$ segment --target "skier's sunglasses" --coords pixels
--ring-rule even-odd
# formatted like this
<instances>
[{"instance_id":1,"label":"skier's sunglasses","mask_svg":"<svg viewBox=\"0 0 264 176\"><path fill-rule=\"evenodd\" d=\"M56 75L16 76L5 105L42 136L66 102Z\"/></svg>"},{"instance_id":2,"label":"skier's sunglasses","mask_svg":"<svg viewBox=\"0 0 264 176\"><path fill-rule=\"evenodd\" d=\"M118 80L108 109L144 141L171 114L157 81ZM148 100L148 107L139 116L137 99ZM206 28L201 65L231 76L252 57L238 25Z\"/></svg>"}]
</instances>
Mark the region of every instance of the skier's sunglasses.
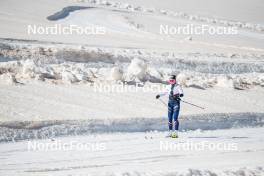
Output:
<instances>
[{"instance_id":1,"label":"skier's sunglasses","mask_svg":"<svg viewBox=\"0 0 264 176\"><path fill-rule=\"evenodd\" d=\"M174 79L170 79L168 82L171 84L175 84L176 82L176 80Z\"/></svg>"}]
</instances>

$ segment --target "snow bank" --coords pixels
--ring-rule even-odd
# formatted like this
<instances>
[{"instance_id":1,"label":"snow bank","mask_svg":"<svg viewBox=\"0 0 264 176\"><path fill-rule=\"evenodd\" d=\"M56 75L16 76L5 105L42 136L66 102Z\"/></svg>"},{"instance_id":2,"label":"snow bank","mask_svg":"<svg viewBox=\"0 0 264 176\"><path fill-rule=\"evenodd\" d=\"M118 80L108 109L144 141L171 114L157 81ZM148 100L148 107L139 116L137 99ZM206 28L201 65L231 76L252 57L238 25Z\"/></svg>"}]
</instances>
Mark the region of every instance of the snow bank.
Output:
<instances>
[{"instance_id":1,"label":"snow bank","mask_svg":"<svg viewBox=\"0 0 264 176\"><path fill-rule=\"evenodd\" d=\"M172 172L165 174L168 175L173 175L190 176L240 176L245 175L243 176L249 175L247 176L254 175L260 175L264 174L264 171L262 167L258 167L254 168L244 168L228 170L224 169L224 171L215 171L208 169L209 170L195 169L189 169L189 170L182 173L183 172Z\"/></svg>"},{"instance_id":2,"label":"snow bank","mask_svg":"<svg viewBox=\"0 0 264 176\"><path fill-rule=\"evenodd\" d=\"M135 49L99 48L93 47L56 45L56 47L48 45L39 44L35 45L4 43L0 48L0 54L2 57L0 64L0 74L9 73L13 75L19 81L34 79L44 81L62 83L81 83L110 80L114 83L117 81L162 83L166 81L168 75L173 74L177 74L178 82L185 87L193 87L203 89L214 87L227 87L241 90L248 89L258 86L264 87L264 67L262 55L247 55L231 54L227 55L219 54L177 54L170 52L147 52L143 50Z\"/></svg>"},{"instance_id":3,"label":"snow bank","mask_svg":"<svg viewBox=\"0 0 264 176\"><path fill-rule=\"evenodd\" d=\"M214 87L222 87L240 89L249 89L258 86L264 87L264 73L231 74L211 74L187 71L177 71L173 69L169 70L165 68L157 68L146 63L145 61L136 58L131 61L129 65L126 63L116 66L113 64L104 64L99 68L99 64L76 63L72 62L65 62L58 64L40 64L31 59L16 61L0 62L0 75L6 73L12 74L14 78L22 82L26 80L33 80L48 81L52 80L63 83L77 83L81 82L83 83L107 80L120 81L125 81L129 82L132 81L145 83L146 82L161 83L166 82L167 76L171 74L177 74L178 83L186 87L195 87L204 89Z\"/></svg>"},{"instance_id":4,"label":"snow bank","mask_svg":"<svg viewBox=\"0 0 264 176\"><path fill-rule=\"evenodd\" d=\"M31 121L19 122L4 122L0 123L0 131L1 133L0 142L15 141L19 140L32 139L42 139L49 138L57 136L74 135L78 135L96 133L123 132L144 132L154 130L163 131L167 131L167 123L166 119L162 118L133 118L131 119L109 119L101 120L97 119L91 120L84 120L76 121L78 120L64 121L37 121L29 122ZM181 123L180 130L195 130L199 129L204 130L208 130L225 129L241 127L247 127L264 126L264 113L234 113L228 114L222 113L220 114L212 114L198 115L184 116L180 119Z\"/></svg>"},{"instance_id":5,"label":"snow bank","mask_svg":"<svg viewBox=\"0 0 264 176\"><path fill-rule=\"evenodd\" d=\"M2 69L4 73L8 73L13 75L14 79L17 79L21 81L26 80L34 79L42 81L46 81L53 80L58 82L62 81L62 83L74 83L91 81L93 82L99 80L128 81L144 82L149 81L155 83L155 82L160 83L166 81L166 75L169 75L161 69L159 71L154 68L150 68L146 69L146 65L139 65L132 63L124 70L120 68L115 66L108 68L98 68L90 67L85 64L77 63L69 63L45 65L38 65L31 61L33 60L27 60L25 61L11 61L13 66L9 69ZM212 87L222 87L240 89L249 89L255 86L262 86L263 88L264 83L263 74L245 74L225 76L221 75L200 74L196 73L188 72L182 72L177 75L178 82L182 85L186 87L193 87L200 88L204 89Z\"/></svg>"}]
</instances>

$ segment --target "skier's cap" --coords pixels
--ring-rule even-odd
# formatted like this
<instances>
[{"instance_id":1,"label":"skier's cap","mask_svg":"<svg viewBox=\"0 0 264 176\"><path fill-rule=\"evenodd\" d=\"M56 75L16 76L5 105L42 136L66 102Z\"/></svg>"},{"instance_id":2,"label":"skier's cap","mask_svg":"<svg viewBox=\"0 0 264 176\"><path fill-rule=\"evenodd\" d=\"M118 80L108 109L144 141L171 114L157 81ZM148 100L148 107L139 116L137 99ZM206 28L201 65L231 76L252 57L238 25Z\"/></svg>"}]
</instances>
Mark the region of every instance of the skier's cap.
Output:
<instances>
[{"instance_id":1,"label":"skier's cap","mask_svg":"<svg viewBox=\"0 0 264 176\"><path fill-rule=\"evenodd\" d=\"M176 75L172 75L168 78L171 80L176 80Z\"/></svg>"}]
</instances>

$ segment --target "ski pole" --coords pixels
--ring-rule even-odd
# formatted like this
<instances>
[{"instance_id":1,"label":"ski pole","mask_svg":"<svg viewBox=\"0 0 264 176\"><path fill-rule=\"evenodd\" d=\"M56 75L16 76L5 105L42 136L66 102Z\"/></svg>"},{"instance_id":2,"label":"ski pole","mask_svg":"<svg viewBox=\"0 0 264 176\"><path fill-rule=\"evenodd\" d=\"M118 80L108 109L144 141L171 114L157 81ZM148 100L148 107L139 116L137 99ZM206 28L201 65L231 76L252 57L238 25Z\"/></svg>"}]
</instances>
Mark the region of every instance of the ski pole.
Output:
<instances>
[{"instance_id":1,"label":"ski pole","mask_svg":"<svg viewBox=\"0 0 264 176\"><path fill-rule=\"evenodd\" d=\"M168 107L168 106L165 102L160 99L158 99L164 106Z\"/></svg>"},{"instance_id":2,"label":"ski pole","mask_svg":"<svg viewBox=\"0 0 264 176\"><path fill-rule=\"evenodd\" d=\"M205 109L206 108L193 104L186 101L181 100L182 102L193 106L197 107L201 109Z\"/></svg>"},{"instance_id":3,"label":"ski pole","mask_svg":"<svg viewBox=\"0 0 264 176\"><path fill-rule=\"evenodd\" d=\"M186 101L181 100L182 102L196 107L201 109L205 109L206 108L193 104ZM159 99L161 103L165 105L167 108L167 104L165 102L160 99Z\"/></svg>"}]
</instances>

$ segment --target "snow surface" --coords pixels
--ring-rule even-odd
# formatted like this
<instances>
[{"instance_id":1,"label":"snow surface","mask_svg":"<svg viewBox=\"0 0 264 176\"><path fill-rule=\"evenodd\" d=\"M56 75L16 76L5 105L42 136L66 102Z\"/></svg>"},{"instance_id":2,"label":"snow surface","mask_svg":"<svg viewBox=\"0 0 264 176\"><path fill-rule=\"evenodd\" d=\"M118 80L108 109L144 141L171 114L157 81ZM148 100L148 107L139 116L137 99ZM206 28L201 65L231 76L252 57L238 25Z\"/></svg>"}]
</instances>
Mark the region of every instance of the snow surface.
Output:
<instances>
[{"instance_id":1,"label":"snow surface","mask_svg":"<svg viewBox=\"0 0 264 176\"><path fill-rule=\"evenodd\" d=\"M0 101L1 107L0 111L1 117L1 121L18 121L62 120L91 119L132 118L145 117L145 118L162 117L166 117L167 108L160 102L155 99L156 92L145 92L142 88L138 88L138 93L125 92L121 93L115 92L110 93L104 92L95 92L94 87L87 85L61 85L49 84L37 81L23 85L19 85L15 86L11 85L0 84ZM243 91L239 91L226 88L219 88L203 90L194 88L189 88L184 90L185 94L184 100L197 104L206 108L205 110L195 108L189 105L182 103L182 115L214 113L229 113L252 112L264 112L263 96L264 92L262 88Z\"/></svg>"},{"instance_id":2,"label":"snow surface","mask_svg":"<svg viewBox=\"0 0 264 176\"><path fill-rule=\"evenodd\" d=\"M27 141L0 144L0 158L1 164L0 175L74 175L110 175L114 176L123 175L135 176L148 175L193 175L197 176L210 175L228 175L232 176L247 175L256 175L260 176L264 174L263 165L264 127L259 128L249 128L222 130L206 131L196 130L198 131L179 132L180 138L176 139L165 138L165 133L161 132L137 133L121 133L81 136L57 138L53 140L38 140L30 142L45 144L56 144L56 143L68 145L72 141L76 144L93 144L95 142L103 148L83 150L78 150L67 148L64 150L56 150L56 147L44 151L39 148L34 150ZM178 144L185 145L201 144L202 143L208 143L212 145L222 144L227 145L234 145L235 147L228 150L208 148L204 150L198 150L182 148L175 149L173 146ZM162 146L166 143L172 147L167 149Z\"/></svg>"},{"instance_id":3,"label":"snow surface","mask_svg":"<svg viewBox=\"0 0 264 176\"><path fill-rule=\"evenodd\" d=\"M40 139L55 138L61 136L67 136L86 135L119 132L128 132L132 133L136 132L161 131L167 131L167 119L163 117L159 118L141 118L116 119L112 118L110 119L106 119L60 120L32 121L9 121L0 123L0 131L2 135L0 138L0 142L12 142L24 140ZM179 118L180 126L179 131L200 130L207 130L228 129L232 128L255 127L262 127L264 123L263 115L264 113L209 113L211 114L184 115Z\"/></svg>"},{"instance_id":4,"label":"snow surface","mask_svg":"<svg viewBox=\"0 0 264 176\"><path fill-rule=\"evenodd\" d=\"M147 175L216 176L220 175L241 176L264 176L263 160L264 74L264 39L263 2L259 0L165 0L46 0L0 0L0 7L0 172L0 176L13 175L120 175L124 176L135 175ZM144 92L144 88L155 86L165 86L169 74L177 74L177 80L183 86L185 95L184 100L205 107L205 111L182 103L180 118L180 138L175 140L164 138L167 127L167 108L154 97L160 91ZM81 27L91 26L104 27L106 33L102 35L28 35L27 30L28 25L35 25L44 27L77 25ZM104 143L106 148L104 151L27 151L27 142L52 143L59 141L66 143L74 140L83 143L93 142ZM191 34L160 35L160 25L183 26L191 24L195 26L208 25L212 27L236 27L239 32L235 35L195 35ZM215 144L224 143L236 143L239 149L235 151L159 151L161 141L179 144L196 143L207 141ZM129 88L135 88L135 84L141 84L137 92L110 93L93 91L96 84L115 86L126 82Z\"/></svg>"},{"instance_id":5,"label":"snow surface","mask_svg":"<svg viewBox=\"0 0 264 176\"><path fill-rule=\"evenodd\" d=\"M253 2L249 0L237 3L244 7L245 12L238 8L231 10L229 6L230 1L219 1L218 4L205 2L200 4L205 8L202 10L207 12L206 16L200 17L193 6L198 7L196 2L189 1L183 2L183 9L175 10L173 9L181 7L176 1L167 1L167 3L156 1L153 3L149 1L143 1L133 2L134 6L128 3L108 2L113 5L108 5L107 1L69 1L63 0L59 1L47 0L36 1L32 0L10 0L10 1L0 1L1 11L0 18L2 26L0 30L0 38L6 38L47 41L80 44L88 44L93 46L108 47L142 48L168 51L169 50L184 52L219 52L242 53L255 52L263 54L263 21L259 20L262 15L262 2L257 0ZM192 36L192 41L185 40L188 35L165 36L159 34L159 28L161 24L173 26L191 24L199 25L204 24L208 24L214 26L238 26L238 35L218 35L198 35ZM66 35L29 35L27 33L27 25L53 26L54 24L88 26L93 25L106 27L106 35ZM97 7L72 12L63 19L56 21L50 21L46 18L70 6ZM228 6L228 11L233 12L244 19L234 19L235 15L224 13ZM221 12L218 19L213 16L215 7ZM185 11L194 10L192 15L184 12L185 8L189 4L190 9ZM241 16L250 16L255 20L247 20ZM155 8L154 12L148 12L148 8ZM161 9L163 5L165 9ZM255 7L254 12L251 11Z\"/></svg>"}]
</instances>

